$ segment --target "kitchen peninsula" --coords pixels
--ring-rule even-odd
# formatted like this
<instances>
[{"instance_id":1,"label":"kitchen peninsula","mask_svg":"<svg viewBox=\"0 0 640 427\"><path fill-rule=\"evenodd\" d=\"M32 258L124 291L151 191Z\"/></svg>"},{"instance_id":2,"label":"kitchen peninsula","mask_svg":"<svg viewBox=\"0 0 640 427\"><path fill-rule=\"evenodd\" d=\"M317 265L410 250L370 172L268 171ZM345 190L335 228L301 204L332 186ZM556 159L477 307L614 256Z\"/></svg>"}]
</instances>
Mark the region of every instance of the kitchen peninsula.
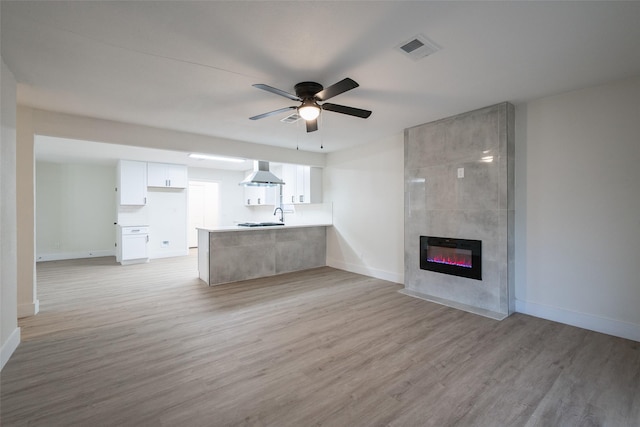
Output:
<instances>
[{"instance_id":1,"label":"kitchen peninsula","mask_svg":"<svg viewBox=\"0 0 640 427\"><path fill-rule=\"evenodd\" d=\"M230 226L210 229L198 228L198 267L200 279L209 285L214 285L276 275L283 273L308 269L326 265L326 228L330 223L323 224L299 225L283 225L252 227Z\"/></svg>"}]
</instances>

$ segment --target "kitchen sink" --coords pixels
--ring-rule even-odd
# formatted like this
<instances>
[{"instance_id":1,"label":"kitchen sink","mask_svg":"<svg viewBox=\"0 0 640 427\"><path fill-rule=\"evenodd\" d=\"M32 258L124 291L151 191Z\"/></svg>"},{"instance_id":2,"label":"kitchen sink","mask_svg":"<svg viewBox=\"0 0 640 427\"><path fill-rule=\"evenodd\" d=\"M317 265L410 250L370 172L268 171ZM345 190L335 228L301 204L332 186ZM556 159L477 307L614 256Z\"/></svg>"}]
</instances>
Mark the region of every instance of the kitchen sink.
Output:
<instances>
[{"instance_id":1,"label":"kitchen sink","mask_svg":"<svg viewBox=\"0 0 640 427\"><path fill-rule=\"evenodd\" d=\"M266 222L256 223L252 222L250 223L239 223L238 226L247 227L258 227L277 226L284 226L285 224L281 222Z\"/></svg>"}]
</instances>

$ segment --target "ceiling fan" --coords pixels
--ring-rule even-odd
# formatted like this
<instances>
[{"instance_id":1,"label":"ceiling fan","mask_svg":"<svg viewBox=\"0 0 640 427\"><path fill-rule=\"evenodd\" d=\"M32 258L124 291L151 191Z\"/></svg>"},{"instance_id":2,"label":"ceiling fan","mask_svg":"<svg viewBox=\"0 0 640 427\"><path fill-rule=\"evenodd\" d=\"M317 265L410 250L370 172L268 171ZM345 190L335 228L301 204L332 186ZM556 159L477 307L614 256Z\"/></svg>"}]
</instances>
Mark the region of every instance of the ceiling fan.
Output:
<instances>
[{"instance_id":1,"label":"ceiling fan","mask_svg":"<svg viewBox=\"0 0 640 427\"><path fill-rule=\"evenodd\" d=\"M292 110L297 110L299 115L306 121L306 128L307 132L312 132L318 130L317 119L321 110L330 111L366 119L370 116L372 112L367 110L324 102L329 99L359 86L355 81L349 78L346 78L326 88L320 84L315 82L302 82L295 85L295 95L265 84L253 84L254 87L288 98L288 99L301 102L301 105L287 107L250 117L251 121L260 119ZM317 102L323 102L321 105Z\"/></svg>"}]
</instances>

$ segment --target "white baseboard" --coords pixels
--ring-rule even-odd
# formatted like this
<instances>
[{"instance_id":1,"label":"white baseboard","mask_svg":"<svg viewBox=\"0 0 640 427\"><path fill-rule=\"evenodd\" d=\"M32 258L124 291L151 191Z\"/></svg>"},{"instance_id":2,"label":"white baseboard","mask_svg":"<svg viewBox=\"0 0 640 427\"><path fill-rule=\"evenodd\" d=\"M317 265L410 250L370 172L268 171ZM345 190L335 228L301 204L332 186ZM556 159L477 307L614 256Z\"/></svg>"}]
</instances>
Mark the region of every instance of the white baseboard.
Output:
<instances>
[{"instance_id":1,"label":"white baseboard","mask_svg":"<svg viewBox=\"0 0 640 427\"><path fill-rule=\"evenodd\" d=\"M520 300L516 300L516 311L525 314L554 321L561 323L615 336L640 342L640 325L636 324L592 315L556 307L539 304Z\"/></svg>"},{"instance_id":2,"label":"white baseboard","mask_svg":"<svg viewBox=\"0 0 640 427\"><path fill-rule=\"evenodd\" d=\"M18 304L17 310L17 314L18 318L22 318L31 316L36 315L39 311L39 300L36 300L34 303Z\"/></svg>"},{"instance_id":3,"label":"white baseboard","mask_svg":"<svg viewBox=\"0 0 640 427\"><path fill-rule=\"evenodd\" d=\"M139 259L125 260L118 261L121 265L125 266L127 265L142 264L147 263L149 262L149 258L143 258Z\"/></svg>"},{"instance_id":4,"label":"white baseboard","mask_svg":"<svg viewBox=\"0 0 640 427\"><path fill-rule=\"evenodd\" d=\"M91 258L96 257L116 256L115 250L98 250L94 251L68 252L41 254L37 255L37 262L48 261L53 261L73 259ZM156 259L183 256L189 255L189 251L188 249L182 250L167 252L156 253L149 256L149 259Z\"/></svg>"},{"instance_id":5,"label":"white baseboard","mask_svg":"<svg viewBox=\"0 0 640 427\"><path fill-rule=\"evenodd\" d=\"M12 332L6 342L2 344L0 351L0 370L2 370L5 365L8 361L20 343L20 328L18 327Z\"/></svg>"},{"instance_id":6,"label":"white baseboard","mask_svg":"<svg viewBox=\"0 0 640 427\"><path fill-rule=\"evenodd\" d=\"M47 261L52 261L72 259L77 259L99 257L111 256L115 256L115 250L98 250L94 251L68 252L55 253L41 254L36 254L36 262Z\"/></svg>"},{"instance_id":7,"label":"white baseboard","mask_svg":"<svg viewBox=\"0 0 640 427\"><path fill-rule=\"evenodd\" d=\"M152 260L155 259L167 258L185 256L189 255L189 251L190 250L186 249L185 250L181 250L168 252L162 252L158 253L150 254L149 258Z\"/></svg>"},{"instance_id":8,"label":"white baseboard","mask_svg":"<svg viewBox=\"0 0 640 427\"><path fill-rule=\"evenodd\" d=\"M367 276L400 284L404 284L404 273L397 273L386 271L365 266L347 263L333 259L327 259L327 266Z\"/></svg>"}]
</instances>

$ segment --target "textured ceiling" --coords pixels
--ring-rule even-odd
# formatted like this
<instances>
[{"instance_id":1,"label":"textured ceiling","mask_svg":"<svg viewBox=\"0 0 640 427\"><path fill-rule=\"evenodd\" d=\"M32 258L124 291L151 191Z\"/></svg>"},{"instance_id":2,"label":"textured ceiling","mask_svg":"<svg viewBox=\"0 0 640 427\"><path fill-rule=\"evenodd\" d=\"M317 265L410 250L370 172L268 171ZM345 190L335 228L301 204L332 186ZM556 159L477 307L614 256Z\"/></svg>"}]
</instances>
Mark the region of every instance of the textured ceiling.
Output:
<instances>
[{"instance_id":1,"label":"textured ceiling","mask_svg":"<svg viewBox=\"0 0 640 427\"><path fill-rule=\"evenodd\" d=\"M504 101L520 102L640 74L640 2L268 2L45 2L1 1L1 32L2 56L19 81L18 102L33 107L276 146L314 151L335 151L396 134L408 127ZM280 123L285 114L251 122L248 117L296 103L250 86L261 82L293 93L295 83L312 80L327 86L346 77L356 80L360 87L333 98L330 102L373 110L371 118L364 120L325 111L320 119L320 131L307 135L302 124ZM396 46L418 34L425 35L443 49L417 62L399 53Z\"/></svg>"}]
</instances>

